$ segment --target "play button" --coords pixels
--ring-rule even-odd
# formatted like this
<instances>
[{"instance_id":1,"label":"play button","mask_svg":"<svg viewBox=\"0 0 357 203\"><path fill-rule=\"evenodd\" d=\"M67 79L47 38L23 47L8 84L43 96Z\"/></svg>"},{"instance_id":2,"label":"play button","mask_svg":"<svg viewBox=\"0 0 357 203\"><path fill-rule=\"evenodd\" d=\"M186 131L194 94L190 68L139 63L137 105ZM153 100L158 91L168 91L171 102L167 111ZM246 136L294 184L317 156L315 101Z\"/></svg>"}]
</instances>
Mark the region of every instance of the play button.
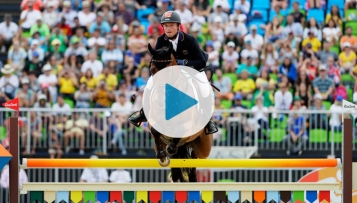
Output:
<instances>
[{"instance_id":1,"label":"play button","mask_svg":"<svg viewBox=\"0 0 357 203\"><path fill-rule=\"evenodd\" d=\"M203 129L209 121L213 113L214 107L214 93L206 76L203 72L199 72L192 68L184 66L171 66L161 70L148 80L147 86L145 87L142 101L143 109L147 119L151 126L164 135L175 138L184 138L195 134Z\"/></svg>"},{"instance_id":2,"label":"play button","mask_svg":"<svg viewBox=\"0 0 357 203\"><path fill-rule=\"evenodd\" d=\"M166 84L165 93L165 102L166 106L165 110L165 120L169 120L182 112L195 105L199 102L198 101L182 92L177 89L169 84Z\"/></svg>"}]
</instances>

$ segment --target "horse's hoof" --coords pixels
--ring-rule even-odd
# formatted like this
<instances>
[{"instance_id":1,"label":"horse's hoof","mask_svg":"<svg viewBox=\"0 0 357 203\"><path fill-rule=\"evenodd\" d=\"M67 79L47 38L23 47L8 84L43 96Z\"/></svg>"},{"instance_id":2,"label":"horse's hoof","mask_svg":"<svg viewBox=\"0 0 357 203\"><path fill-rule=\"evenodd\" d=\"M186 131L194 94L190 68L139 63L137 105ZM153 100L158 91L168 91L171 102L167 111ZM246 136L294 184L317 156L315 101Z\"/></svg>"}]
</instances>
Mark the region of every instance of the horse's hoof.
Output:
<instances>
[{"instance_id":1,"label":"horse's hoof","mask_svg":"<svg viewBox=\"0 0 357 203\"><path fill-rule=\"evenodd\" d=\"M169 155L173 155L177 153L178 149L177 145L173 144L169 144L171 145L167 145L166 150L167 151Z\"/></svg>"},{"instance_id":2,"label":"horse's hoof","mask_svg":"<svg viewBox=\"0 0 357 203\"><path fill-rule=\"evenodd\" d=\"M156 156L158 159L162 159L166 157L167 157L167 155L164 150L159 150L161 151L157 152Z\"/></svg>"},{"instance_id":3,"label":"horse's hoof","mask_svg":"<svg viewBox=\"0 0 357 203\"><path fill-rule=\"evenodd\" d=\"M159 164L163 167L167 167L170 163L170 158L168 157L164 157L166 158L158 159Z\"/></svg>"}]
</instances>

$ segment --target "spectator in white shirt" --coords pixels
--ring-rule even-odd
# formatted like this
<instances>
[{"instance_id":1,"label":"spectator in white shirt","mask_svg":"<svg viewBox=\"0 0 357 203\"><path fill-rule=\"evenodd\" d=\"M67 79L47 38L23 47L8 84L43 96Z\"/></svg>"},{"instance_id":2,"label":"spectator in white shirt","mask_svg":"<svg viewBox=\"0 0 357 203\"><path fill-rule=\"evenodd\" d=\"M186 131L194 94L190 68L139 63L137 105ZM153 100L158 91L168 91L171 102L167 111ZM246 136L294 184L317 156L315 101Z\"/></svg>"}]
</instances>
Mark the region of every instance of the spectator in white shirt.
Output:
<instances>
[{"instance_id":1,"label":"spectator in white shirt","mask_svg":"<svg viewBox=\"0 0 357 203\"><path fill-rule=\"evenodd\" d=\"M26 51L21 47L18 41L14 41L13 46L8 52L8 62L11 66L15 68L15 72L20 71L22 71L24 64L25 58L26 60L27 55Z\"/></svg>"},{"instance_id":2,"label":"spectator in white shirt","mask_svg":"<svg viewBox=\"0 0 357 203\"><path fill-rule=\"evenodd\" d=\"M249 14L250 8L251 5L249 4L251 3L246 0L236 0L234 6L236 7L241 6L243 8L243 12L246 14Z\"/></svg>"},{"instance_id":3,"label":"spectator in white shirt","mask_svg":"<svg viewBox=\"0 0 357 203\"><path fill-rule=\"evenodd\" d=\"M71 114L71 110L70 106L66 103L64 101L64 97L62 95L58 95L57 99L57 103L55 103L52 107L52 115L59 115L70 116Z\"/></svg>"},{"instance_id":4,"label":"spectator in white shirt","mask_svg":"<svg viewBox=\"0 0 357 203\"><path fill-rule=\"evenodd\" d=\"M30 1L28 3L28 9L21 12L20 18L22 22L21 26L23 29L23 31L29 31L29 30L33 24L35 24L37 19L40 18L42 18L42 15L40 11L36 10L33 9L33 3L34 2Z\"/></svg>"},{"instance_id":5,"label":"spectator in white shirt","mask_svg":"<svg viewBox=\"0 0 357 203\"><path fill-rule=\"evenodd\" d=\"M242 61L240 62L245 63L246 63L246 59L249 57L253 58L252 59L252 64L255 65L259 62L258 59L259 56L258 51L252 48L252 43L249 39L248 41L245 41L245 49L242 50L241 55Z\"/></svg>"},{"instance_id":6,"label":"spectator in white shirt","mask_svg":"<svg viewBox=\"0 0 357 203\"><path fill-rule=\"evenodd\" d=\"M250 30L252 32L244 37L244 41L251 41L252 45L252 48L258 51L261 51L262 47L264 43L264 38L260 35L257 32L257 26L255 25L251 25Z\"/></svg>"},{"instance_id":7,"label":"spectator in white shirt","mask_svg":"<svg viewBox=\"0 0 357 203\"><path fill-rule=\"evenodd\" d=\"M87 44L89 48L95 48L93 49L98 50L105 46L107 42L106 39L107 38L101 37L101 30L98 28L97 27L93 33L92 32L92 37L88 39Z\"/></svg>"},{"instance_id":8,"label":"spectator in white shirt","mask_svg":"<svg viewBox=\"0 0 357 203\"><path fill-rule=\"evenodd\" d=\"M123 52L119 49L115 47L115 42L116 41L113 40L109 41L107 48L108 46L108 48L103 51L102 54L102 62L107 65L111 62L114 62L116 66L122 63L124 59Z\"/></svg>"},{"instance_id":9,"label":"spectator in white shirt","mask_svg":"<svg viewBox=\"0 0 357 203\"><path fill-rule=\"evenodd\" d=\"M80 182L81 182L93 183L108 182L108 173L106 169L104 168L85 168L82 173L81 177L80 178ZM92 159L97 159L99 158L95 155L93 155L89 158Z\"/></svg>"},{"instance_id":10,"label":"spectator in white shirt","mask_svg":"<svg viewBox=\"0 0 357 203\"><path fill-rule=\"evenodd\" d=\"M44 60L45 55L44 51L40 46L40 44L39 40L35 39L33 40L32 40L30 49L28 51L27 55L29 60L32 60L33 57L33 53L36 52L37 52L39 56L38 57L39 60L42 61Z\"/></svg>"},{"instance_id":11,"label":"spectator in white shirt","mask_svg":"<svg viewBox=\"0 0 357 203\"><path fill-rule=\"evenodd\" d=\"M43 13L43 22L49 26L51 28L57 26L58 18L59 13L58 12L52 4L48 4L47 7L47 8Z\"/></svg>"},{"instance_id":12,"label":"spectator in white shirt","mask_svg":"<svg viewBox=\"0 0 357 203\"><path fill-rule=\"evenodd\" d=\"M233 32L236 37L243 40L245 35L248 33L247 26L246 28L245 24L239 21L239 16L237 15L233 15L231 19L231 21L226 28L225 33L227 35L231 32Z\"/></svg>"},{"instance_id":13,"label":"spectator in white shirt","mask_svg":"<svg viewBox=\"0 0 357 203\"><path fill-rule=\"evenodd\" d=\"M95 21L96 17L96 14L90 11L90 2L88 1L83 1L82 4L82 11L79 11L78 14L78 18L81 26L87 26L85 27L89 28L90 24Z\"/></svg>"},{"instance_id":14,"label":"spectator in white shirt","mask_svg":"<svg viewBox=\"0 0 357 203\"><path fill-rule=\"evenodd\" d=\"M275 110L285 110L285 111L290 109L293 99L292 93L289 91L289 87L287 83L280 83L279 85L279 89L274 95L274 99L275 107L274 105ZM277 118L277 115L275 114L272 115L274 116L272 117Z\"/></svg>"},{"instance_id":15,"label":"spectator in white shirt","mask_svg":"<svg viewBox=\"0 0 357 203\"><path fill-rule=\"evenodd\" d=\"M255 99L255 106L253 106L251 110L254 115L254 118L256 122L260 125L260 128L258 133L263 136L264 130L268 130L268 108L264 106L263 105L263 100L264 98L262 96L263 92L261 91L257 97Z\"/></svg>"},{"instance_id":16,"label":"spectator in white shirt","mask_svg":"<svg viewBox=\"0 0 357 203\"><path fill-rule=\"evenodd\" d=\"M60 13L58 18L58 22L61 22L62 18L64 17L66 21L65 20L65 24L67 24L71 26L69 27L74 27L75 25L74 21L74 17L76 17L78 12L71 10L71 2L69 1L64 1L63 4L63 9L61 13Z\"/></svg>"},{"instance_id":17,"label":"spectator in white shirt","mask_svg":"<svg viewBox=\"0 0 357 203\"><path fill-rule=\"evenodd\" d=\"M12 39L17 31L18 31L18 27L16 23L12 22L12 18L10 14L5 14L4 18L4 22L0 23L0 45L1 51L4 51L9 49L10 45L11 45Z\"/></svg>"},{"instance_id":18,"label":"spectator in white shirt","mask_svg":"<svg viewBox=\"0 0 357 203\"><path fill-rule=\"evenodd\" d=\"M193 20L193 15L191 11L187 8L187 6L185 2L181 0L179 3L179 8L174 11L177 13L178 13L181 19L181 24L182 24L188 28L189 28L191 23L192 23L194 19Z\"/></svg>"},{"instance_id":19,"label":"spectator in white shirt","mask_svg":"<svg viewBox=\"0 0 357 203\"><path fill-rule=\"evenodd\" d=\"M229 13L231 8L229 3L228 0L214 0L213 4L213 8L217 7L217 5L221 5L224 12Z\"/></svg>"},{"instance_id":20,"label":"spectator in white shirt","mask_svg":"<svg viewBox=\"0 0 357 203\"><path fill-rule=\"evenodd\" d=\"M93 77L97 77L98 76L102 73L103 69L103 64L98 59L97 61L97 56L95 52L91 52L89 55L89 60L85 61L82 66L81 71L83 74L87 72L88 69L92 69L91 70L93 74Z\"/></svg>"},{"instance_id":21,"label":"spectator in white shirt","mask_svg":"<svg viewBox=\"0 0 357 203\"><path fill-rule=\"evenodd\" d=\"M0 79L0 89L9 99L13 99L14 97L15 90L19 87L19 78L15 75L11 74L14 72L14 68L11 65L7 64L1 70L1 71L3 75Z\"/></svg>"},{"instance_id":22,"label":"spectator in white shirt","mask_svg":"<svg viewBox=\"0 0 357 203\"><path fill-rule=\"evenodd\" d=\"M234 73L236 70L238 62L239 56L238 52L235 51L235 43L231 41L227 43L227 45L228 49L222 53L222 58L224 62L224 67L225 73Z\"/></svg>"},{"instance_id":23,"label":"spectator in white shirt","mask_svg":"<svg viewBox=\"0 0 357 203\"><path fill-rule=\"evenodd\" d=\"M119 169L114 171L113 171L110 176L109 180L111 181L109 182L116 183L128 183L132 182L132 180L131 176L129 172L123 169Z\"/></svg>"},{"instance_id":24,"label":"spectator in white shirt","mask_svg":"<svg viewBox=\"0 0 357 203\"><path fill-rule=\"evenodd\" d=\"M80 39L78 37L74 36L73 36L70 41L71 46L67 48L64 54L65 58L64 61L68 61L68 57L73 54L77 56L83 57L84 60L88 60L87 59L88 52L86 48L80 45Z\"/></svg>"},{"instance_id":25,"label":"spectator in white shirt","mask_svg":"<svg viewBox=\"0 0 357 203\"><path fill-rule=\"evenodd\" d=\"M210 28L210 33L215 35L220 42L224 43L225 35L224 30L225 24L223 24L223 21L221 17L220 16L216 16L214 20L214 25L213 23L211 27Z\"/></svg>"},{"instance_id":26,"label":"spectator in white shirt","mask_svg":"<svg viewBox=\"0 0 357 203\"><path fill-rule=\"evenodd\" d=\"M342 105L343 97L339 95L336 98L335 103L331 105L329 110L331 113L331 117L329 122L330 126L333 130L334 131L341 131L342 129L342 125L343 113L342 115L343 109Z\"/></svg>"},{"instance_id":27,"label":"spectator in white shirt","mask_svg":"<svg viewBox=\"0 0 357 203\"><path fill-rule=\"evenodd\" d=\"M39 84L41 85L45 84L43 83L49 84L49 90L51 94L52 98L52 102L56 102L57 90L58 79L56 75L55 74L51 74L52 68L53 67L49 64L46 64L42 69L43 74L40 75L38 79Z\"/></svg>"},{"instance_id":28,"label":"spectator in white shirt","mask_svg":"<svg viewBox=\"0 0 357 203\"><path fill-rule=\"evenodd\" d=\"M43 0L43 5L44 3L45 7L49 8L47 7L53 7L56 11L58 8L59 4L59 0Z\"/></svg>"},{"instance_id":29,"label":"spectator in white shirt","mask_svg":"<svg viewBox=\"0 0 357 203\"><path fill-rule=\"evenodd\" d=\"M209 41L206 42L206 51L208 55L208 60L207 65L210 66L215 69L218 69L220 64L219 63L219 53L218 51L214 49L213 44L213 42L209 40Z\"/></svg>"},{"instance_id":30,"label":"spectator in white shirt","mask_svg":"<svg viewBox=\"0 0 357 203\"><path fill-rule=\"evenodd\" d=\"M224 11L223 13L222 5L218 4L217 4L213 13L210 14L208 18L208 22L210 25L208 26L213 26L214 21L217 16L221 17L222 19L222 24L225 24L230 21L229 20L228 16Z\"/></svg>"}]
</instances>

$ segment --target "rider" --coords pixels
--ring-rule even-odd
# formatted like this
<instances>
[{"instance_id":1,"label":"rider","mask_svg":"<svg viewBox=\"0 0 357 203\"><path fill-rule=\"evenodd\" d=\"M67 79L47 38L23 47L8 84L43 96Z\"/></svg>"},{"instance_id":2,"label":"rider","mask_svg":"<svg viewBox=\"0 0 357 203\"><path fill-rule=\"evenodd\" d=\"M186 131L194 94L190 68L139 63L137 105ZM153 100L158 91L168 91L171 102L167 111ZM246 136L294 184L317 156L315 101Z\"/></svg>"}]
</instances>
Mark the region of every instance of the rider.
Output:
<instances>
[{"instance_id":1,"label":"rider","mask_svg":"<svg viewBox=\"0 0 357 203\"><path fill-rule=\"evenodd\" d=\"M200 49L197 40L193 36L180 31L179 27L181 23L180 16L176 12L172 11L167 11L162 15L161 20L161 24L164 29L165 33L157 38L157 42L155 48L156 50L165 47L169 47L171 42L174 50L172 54L175 58L178 65L182 65L191 67L199 71L205 68L208 59L208 55ZM129 117L128 120L130 122L135 126L139 126L141 122L146 122L147 120L142 109L140 111L136 112ZM217 132L218 130L214 122L210 120L205 127L205 133L210 134Z\"/></svg>"}]
</instances>

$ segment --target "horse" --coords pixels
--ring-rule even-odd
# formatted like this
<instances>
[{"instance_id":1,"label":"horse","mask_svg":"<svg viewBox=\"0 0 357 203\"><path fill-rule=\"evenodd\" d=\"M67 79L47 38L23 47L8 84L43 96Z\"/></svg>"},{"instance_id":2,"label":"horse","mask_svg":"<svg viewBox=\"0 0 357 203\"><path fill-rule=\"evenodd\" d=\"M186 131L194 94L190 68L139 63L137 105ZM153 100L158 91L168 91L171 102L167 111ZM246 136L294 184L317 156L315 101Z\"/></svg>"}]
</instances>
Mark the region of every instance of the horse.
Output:
<instances>
[{"instance_id":1,"label":"horse","mask_svg":"<svg viewBox=\"0 0 357 203\"><path fill-rule=\"evenodd\" d=\"M154 139L154 148L159 164L164 167L168 166L170 162L170 157L174 159L179 159L195 158L204 159L208 157L211 150L213 139L213 134L206 134L204 128L198 132L186 138L173 138L168 135L164 135L159 132L148 122L148 128L150 133ZM150 44L148 44L148 49L152 56L150 71L153 75L164 68L177 65L174 57L171 53L173 52L173 48L171 44L168 48L166 47L156 50L152 48ZM172 182L197 182L196 168L171 168L171 176ZM171 76L174 80L187 79L187 76L183 75L182 72L172 72ZM186 115L185 118L194 120L193 115ZM185 86L186 91L193 91L191 87ZM151 107L150 113L155 113L155 107ZM155 83L152 87L155 88Z\"/></svg>"}]
</instances>

